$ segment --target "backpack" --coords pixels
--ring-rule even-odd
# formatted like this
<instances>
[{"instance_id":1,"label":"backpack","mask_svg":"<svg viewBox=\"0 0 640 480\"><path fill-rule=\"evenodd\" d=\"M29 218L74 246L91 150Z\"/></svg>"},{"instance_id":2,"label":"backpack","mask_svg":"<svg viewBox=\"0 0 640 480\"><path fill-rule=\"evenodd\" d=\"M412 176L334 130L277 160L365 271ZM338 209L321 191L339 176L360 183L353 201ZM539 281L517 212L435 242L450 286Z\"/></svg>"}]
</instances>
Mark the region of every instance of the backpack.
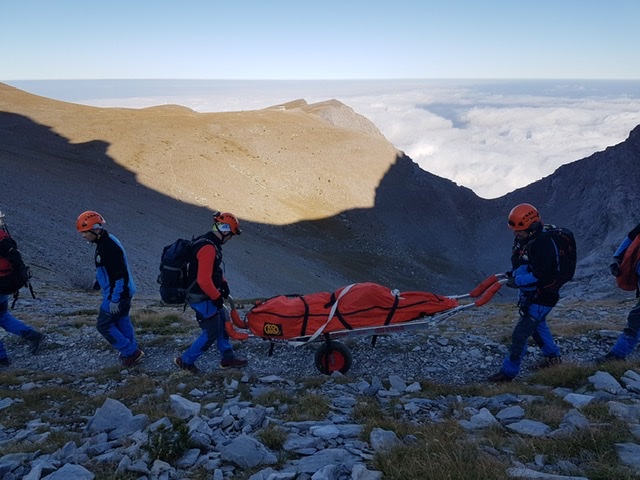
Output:
<instances>
[{"instance_id":1,"label":"backpack","mask_svg":"<svg viewBox=\"0 0 640 480\"><path fill-rule=\"evenodd\" d=\"M638 283L639 279L636 269L640 260L640 235L637 235L627 249L623 252L623 256L619 263L620 267L620 275L615 277L617 286L623 290L628 291L633 291L638 289Z\"/></svg>"},{"instance_id":2,"label":"backpack","mask_svg":"<svg viewBox=\"0 0 640 480\"><path fill-rule=\"evenodd\" d=\"M25 264L17 247L17 243L6 230L0 228L0 294L5 295L13 295L14 299L13 306L17 299L19 291L22 287L29 286L33 297L33 291L30 284L31 272L29 267Z\"/></svg>"},{"instance_id":3,"label":"backpack","mask_svg":"<svg viewBox=\"0 0 640 480\"><path fill-rule=\"evenodd\" d=\"M171 244L164 247L160 261L160 273L156 281L160 284L159 290L162 301L167 304L185 304L187 301L187 296L189 291L195 282L188 284L188 271L192 250L196 244L203 243L210 243L210 241L201 237L190 240L179 238Z\"/></svg>"},{"instance_id":4,"label":"backpack","mask_svg":"<svg viewBox=\"0 0 640 480\"><path fill-rule=\"evenodd\" d=\"M543 234L551 236L557 250L558 270L553 280L549 285L546 285L542 288L548 288L552 287L558 289L567 282L573 279L575 272L577 261L577 257L576 244L574 235L569 229L562 227L558 227L554 225L544 225Z\"/></svg>"}]
</instances>

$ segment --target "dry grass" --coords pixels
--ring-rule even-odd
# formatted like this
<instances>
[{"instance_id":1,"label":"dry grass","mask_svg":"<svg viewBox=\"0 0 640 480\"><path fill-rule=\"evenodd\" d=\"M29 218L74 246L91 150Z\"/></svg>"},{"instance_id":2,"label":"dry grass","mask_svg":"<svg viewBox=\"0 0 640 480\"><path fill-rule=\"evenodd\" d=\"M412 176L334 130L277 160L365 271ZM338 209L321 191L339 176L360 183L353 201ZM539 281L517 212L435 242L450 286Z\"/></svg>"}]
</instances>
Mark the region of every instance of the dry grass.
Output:
<instances>
[{"instance_id":1,"label":"dry grass","mask_svg":"<svg viewBox=\"0 0 640 480\"><path fill-rule=\"evenodd\" d=\"M61 377L58 384L50 384L31 389L14 389L10 387L24 382L19 371L2 371L0 375L0 398L12 398L14 402L9 409L4 409L2 423L5 428L11 428L20 429L34 418L34 412L40 412L41 420L52 424L81 425L86 422L85 416L92 415L95 409L94 397L89 397L73 388L69 379ZM28 381L36 382L40 380L32 378Z\"/></svg>"},{"instance_id":2,"label":"dry grass","mask_svg":"<svg viewBox=\"0 0 640 480\"><path fill-rule=\"evenodd\" d=\"M503 480L507 478L505 465L493 456L484 452L477 443L466 439L466 435L454 421L432 424L417 429L412 434L418 439L414 444L401 446L384 453L376 453L374 461L376 468L382 471L385 479L398 480Z\"/></svg>"},{"instance_id":3,"label":"dry grass","mask_svg":"<svg viewBox=\"0 0 640 480\"><path fill-rule=\"evenodd\" d=\"M595 366L589 365L581 365L568 362L564 362L563 364L546 369L542 369L534 373L527 378L528 383L540 384L549 386L553 388L560 387L575 389L579 388L588 384L588 377L592 375L596 370Z\"/></svg>"},{"instance_id":4,"label":"dry grass","mask_svg":"<svg viewBox=\"0 0 640 480\"><path fill-rule=\"evenodd\" d=\"M330 410L330 402L328 398L322 395L311 393L304 393L296 399L296 403L292 405L288 413L287 417L292 421L319 420L325 419Z\"/></svg>"},{"instance_id":5,"label":"dry grass","mask_svg":"<svg viewBox=\"0 0 640 480\"><path fill-rule=\"evenodd\" d=\"M258 432L258 436L262 442L265 446L273 451L277 452L281 451L284 444L287 438L287 432L279 426L273 424L269 424L266 428L264 428Z\"/></svg>"},{"instance_id":6,"label":"dry grass","mask_svg":"<svg viewBox=\"0 0 640 480\"><path fill-rule=\"evenodd\" d=\"M368 441L371 431L376 427L388 430L397 431L401 429L404 431L405 427L398 419L393 416L393 410L389 411L388 408L383 409L381 405L377 402L369 400L361 400L354 407L352 415L354 420L363 426L361 437L364 441Z\"/></svg>"},{"instance_id":7,"label":"dry grass","mask_svg":"<svg viewBox=\"0 0 640 480\"><path fill-rule=\"evenodd\" d=\"M519 438L516 442L516 453L521 462L532 462L536 455L543 455L548 463L553 463L561 460L573 462L577 466L573 475L583 475L592 480L625 480L638 479L628 469L620 465L615 448L616 443L632 441L625 423L614 419L611 423L603 424L580 430L572 434L558 438L535 438L529 439Z\"/></svg>"},{"instance_id":8,"label":"dry grass","mask_svg":"<svg viewBox=\"0 0 640 480\"><path fill-rule=\"evenodd\" d=\"M413 441L404 441L402 445L375 455L375 467L383 472L385 479L454 479L458 480L507 479L506 471L513 463L513 457L525 464L534 462L537 456L542 455L546 463L552 464L560 461L571 462L576 466L574 472L566 473L586 477L592 480L629 480L637 478L628 468L620 465L615 449L615 443L633 441L627 425L610 414L605 404L597 403L586 407L583 412L592 426L558 437L531 437L519 436L502 427L491 428L469 434L460 427L453 412L449 412L449 420L420 426L395 419L376 403L360 402L354 410L354 419L366 425L363 440L368 440L371 430L376 427L395 432L399 439L413 438ZM547 394L544 401L524 405L526 418L543 422L556 429L568 409L560 399ZM464 407L461 402L455 410L459 411Z\"/></svg>"},{"instance_id":9,"label":"dry grass","mask_svg":"<svg viewBox=\"0 0 640 480\"><path fill-rule=\"evenodd\" d=\"M283 405L287 405L295 402L295 397L289 393L283 390L277 389L271 389L256 396L253 398L253 402L258 405L278 407Z\"/></svg>"},{"instance_id":10,"label":"dry grass","mask_svg":"<svg viewBox=\"0 0 640 480\"><path fill-rule=\"evenodd\" d=\"M286 412L284 415L288 421L323 420L329 412L330 408L330 404L329 399L325 396L306 391L300 395L295 395L276 389L272 389L252 398L253 402L259 405L277 407Z\"/></svg>"},{"instance_id":11,"label":"dry grass","mask_svg":"<svg viewBox=\"0 0 640 480\"><path fill-rule=\"evenodd\" d=\"M132 314L132 321L138 335L151 334L158 336L165 341L167 339L162 337L188 333L194 328L196 322L185 322L185 319L176 313L160 313L150 310L141 310Z\"/></svg>"}]
</instances>

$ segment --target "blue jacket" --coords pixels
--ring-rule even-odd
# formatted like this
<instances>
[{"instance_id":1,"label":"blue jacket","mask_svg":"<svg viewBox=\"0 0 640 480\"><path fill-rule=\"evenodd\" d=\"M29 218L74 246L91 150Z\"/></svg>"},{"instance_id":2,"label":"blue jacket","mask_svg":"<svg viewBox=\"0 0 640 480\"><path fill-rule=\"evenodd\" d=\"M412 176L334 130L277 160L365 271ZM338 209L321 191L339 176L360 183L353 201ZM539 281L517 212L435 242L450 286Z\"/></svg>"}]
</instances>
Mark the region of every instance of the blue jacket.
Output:
<instances>
[{"instance_id":1,"label":"blue jacket","mask_svg":"<svg viewBox=\"0 0 640 480\"><path fill-rule=\"evenodd\" d=\"M119 302L124 298L132 298L136 291L135 283L131 273L125 251L120 241L113 235L104 230L102 234L96 241L95 259L96 273L96 279L101 288L103 297L103 302Z\"/></svg>"}]
</instances>

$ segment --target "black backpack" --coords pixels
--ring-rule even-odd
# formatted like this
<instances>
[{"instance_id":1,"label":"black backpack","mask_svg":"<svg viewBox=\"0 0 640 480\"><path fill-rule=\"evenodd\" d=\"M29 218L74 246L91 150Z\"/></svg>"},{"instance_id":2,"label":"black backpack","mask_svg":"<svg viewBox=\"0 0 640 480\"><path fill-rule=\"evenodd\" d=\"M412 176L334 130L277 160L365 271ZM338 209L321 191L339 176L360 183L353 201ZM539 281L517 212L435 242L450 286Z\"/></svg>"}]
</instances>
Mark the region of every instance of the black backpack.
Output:
<instances>
[{"instance_id":1,"label":"black backpack","mask_svg":"<svg viewBox=\"0 0 640 480\"><path fill-rule=\"evenodd\" d=\"M550 236L557 248L558 262L558 270L551 285L544 286L546 288L553 287L558 288L574 278L577 261L577 256L576 243L574 235L569 229L562 227L558 227L554 225L544 225L543 233Z\"/></svg>"},{"instance_id":2,"label":"black backpack","mask_svg":"<svg viewBox=\"0 0 640 480\"><path fill-rule=\"evenodd\" d=\"M159 291L162 301L167 304L185 304L187 301L187 296L195 281L189 285L188 276L189 264L193 248L198 244L203 243L212 243L203 237L190 240L179 238L171 244L164 247L161 257L160 264L160 272L157 281L160 285Z\"/></svg>"},{"instance_id":3,"label":"black backpack","mask_svg":"<svg viewBox=\"0 0 640 480\"><path fill-rule=\"evenodd\" d=\"M12 305L13 308L19 295L19 290L24 287L28 286L34 299L35 297L30 281L32 275L29 267L25 264L15 241L6 230L0 228L0 294L7 295L13 295L14 299Z\"/></svg>"}]
</instances>

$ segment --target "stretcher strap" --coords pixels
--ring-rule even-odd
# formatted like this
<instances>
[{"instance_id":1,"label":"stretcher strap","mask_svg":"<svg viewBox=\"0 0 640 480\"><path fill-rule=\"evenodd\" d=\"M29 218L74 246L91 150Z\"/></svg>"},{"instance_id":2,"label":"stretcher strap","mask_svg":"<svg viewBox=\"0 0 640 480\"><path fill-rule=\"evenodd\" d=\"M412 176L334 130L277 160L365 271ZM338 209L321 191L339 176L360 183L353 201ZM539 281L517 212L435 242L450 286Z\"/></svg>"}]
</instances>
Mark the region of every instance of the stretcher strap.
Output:
<instances>
[{"instance_id":1,"label":"stretcher strap","mask_svg":"<svg viewBox=\"0 0 640 480\"><path fill-rule=\"evenodd\" d=\"M300 335L302 336L306 334L307 327L309 320L309 306L304 297L305 296L299 296L299 297L302 302L304 306L304 315Z\"/></svg>"},{"instance_id":2,"label":"stretcher strap","mask_svg":"<svg viewBox=\"0 0 640 480\"><path fill-rule=\"evenodd\" d=\"M394 296L394 303L388 314L386 319L384 323L385 326L390 324L397 309L399 302L400 297L399 294L399 290L395 290L391 292Z\"/></svg>"},{"instance_id":3,"label":"stretcher strap","mask_svg":"<svg viewBox=\"0 0 640 480\"><path fill-rule=\"evenodd\" d=\"M328 317L327 321L307 340L303 342L291 342L295 346L299 346L314 341L324 330L333 318L336 312L338 306L339 300L356 284L352 284L344 288L334 303Z\"/></svg>"},{"instance_id":4,"label":"stretcher strap","mask_svg":"<svg viewBox=\"0 0 640 480\"><path fill-rule=\"evenodd\" d=\"M335 316L343 326L346 330L353 330L353 328L344 318L340 311L336 311Z\"/></svg>"}]
</instances>

